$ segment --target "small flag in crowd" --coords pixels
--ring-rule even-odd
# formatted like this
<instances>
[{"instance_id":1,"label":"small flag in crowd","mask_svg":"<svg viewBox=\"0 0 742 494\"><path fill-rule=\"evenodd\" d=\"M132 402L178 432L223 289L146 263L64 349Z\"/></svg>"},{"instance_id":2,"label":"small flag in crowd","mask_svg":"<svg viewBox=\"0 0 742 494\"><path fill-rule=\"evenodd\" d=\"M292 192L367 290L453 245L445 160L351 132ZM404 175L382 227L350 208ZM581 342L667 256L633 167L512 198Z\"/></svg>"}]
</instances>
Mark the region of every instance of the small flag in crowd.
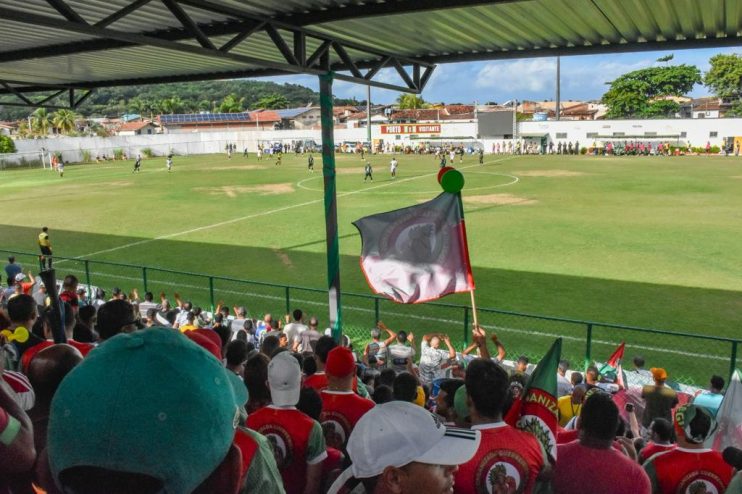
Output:
<instances>
[{"instance_id":1,"label":"small flag in crowd","mask_svg":"<svg viewBox=\"0 0 742 494\"><path fill-rule=\"evenodd\" d=\"M615 375L615 383L619 385L623 389L626 387L624 382L623 375L622 363L625 347L625 342L622 342L611 355L603 366L599 370L599 374L604 375Z\"/></svg>"},{"instance_id":2,"label":"small flag in crowd","mask_svg":"<svg viewBox=\"0 0 742 494\"><path fill-rule=\"evenodd\" d=\"M361 218L353 223L359 229L362 239L361 267L372 290L399 303L419 303L439 298L452 293L471 291L475 288L469 258L461 199L459 193L443 192L433 200L414 206Z\"/></svg>"},{"instance_id":3,"label":"small flag in crowd","mask_svg":"<svg viewBox=\"0 0 742 494\"><path fill-rule=\"evenodd\" d=\"M716 416L718 427L714 435L707 439L704 447L712 447L717 451L721 452L725 449L730 446L742 449L742 371L736 370L733 375Z\"/></svg>"},{"instance_id":4,"label":"small flag in crowd","mask_svg":"<svg viewBox=\"0 0 742 494\"><path fill-rule=\"evenodd\" d=\"M514 413L508 412L508 417L515 421L515 425L520 429L531 433L539 440L552 463L556 461L557 451L556 435L558 426L557 405L557 369L561 356L562 338L557 338L547 353L538 363L530 378L519 402L513 404L513 407L520 406Z\"/></svg>"}]
</instances>

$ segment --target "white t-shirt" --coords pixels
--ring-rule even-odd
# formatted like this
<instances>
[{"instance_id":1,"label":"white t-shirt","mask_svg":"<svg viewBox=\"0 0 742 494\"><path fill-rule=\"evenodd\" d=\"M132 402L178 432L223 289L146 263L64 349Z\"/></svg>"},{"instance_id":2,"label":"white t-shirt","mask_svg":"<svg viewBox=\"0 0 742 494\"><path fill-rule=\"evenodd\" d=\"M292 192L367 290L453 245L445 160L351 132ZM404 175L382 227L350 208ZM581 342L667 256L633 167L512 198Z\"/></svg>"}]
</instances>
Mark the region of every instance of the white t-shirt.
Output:
<instances>
[{"instance_id":1,"label":"white t-shirt","mask_svg":"<svg viewBox=\"0 0 742 494\"><path fill-rule=\"evenodd\" d=\"M290 346L296 341L299 341L301 333L302 333L309 328L307 326L299 322L292 322L284 326L283 331L287 338L287 341Z\"/></svg>"},{"instance_id":2,"label":"white t-shirt","mask_svg":"<svg viewBox=\"0 0 742 494\"><path fill-rule=\"evenodd\" d=\"M449 352L445 350L432 348L427 341L423 340L421 344L421 355L419 365L420 379L423 384L431 383L436 379L440 377L444 377L444 373L441 367L443 363L447 361L449 356Z\"/></svg>"},{"instance_id":3,"label":"white t-shirt","mask_svg":"<svg viewBox=\"0 0 742 494\"><path fill-rule=\"evenodd\" d=\"M415 349L412 347L398 343L388 346L390 366L396 372L402 372L407 370L406 362L407 358L413 359L415 355Z\"/></svg>"},{"instance_id":4,"label":"white t-shirt","mask_svg":"<svg viewBox=\"0 0 742 494\"><path fill-rule=\"evenodd\" d=\"M392 159L390 163L390 168L393 173L397 167L398 163L396 159Z\"/></svg>"}]
</instances>

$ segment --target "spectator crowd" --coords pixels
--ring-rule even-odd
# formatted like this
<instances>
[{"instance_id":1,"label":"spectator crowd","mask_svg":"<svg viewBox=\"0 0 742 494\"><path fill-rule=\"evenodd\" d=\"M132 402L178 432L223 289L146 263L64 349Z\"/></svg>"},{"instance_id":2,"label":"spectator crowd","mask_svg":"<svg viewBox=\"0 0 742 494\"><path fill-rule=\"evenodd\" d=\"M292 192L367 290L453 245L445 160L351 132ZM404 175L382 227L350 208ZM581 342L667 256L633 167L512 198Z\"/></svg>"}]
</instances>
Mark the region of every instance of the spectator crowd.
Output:
<instances>
[{"instance_id":1,"label":"spectator crowd","mask_svg":"<svg viewBox=\"0 0 742 494\"><path fill-rule=\"evenodd\" d=\"M555 449L545 448L542 437L513 425L512 415L530 387L534 366L525 355L507 361L506 343L479 325L472 329L472 344L458 352L445 332L415 336L414 326L396 330L379 321L361 348L345 336L336 341L317 319L298 309L280 318L220 303L212 314L173 294L172 301L164 294L98 290L90 297L72 274L63 278L57 300L51 300L43 284L11 258L3 271L8 285L0 294L0 494L53 493L337 493L562 493L649 494L742 493L740 450L722 453L708 447L724 397L725 379L712 376L707 390L690 397L667 386L668 372L659 366L646 370L639 355L625 371L590 365L584 372L573 371L569 361L561 360L553 378L556 406ZM634 377L648 383L641 387L626 386Z\"/></svg>"}]
</instances>

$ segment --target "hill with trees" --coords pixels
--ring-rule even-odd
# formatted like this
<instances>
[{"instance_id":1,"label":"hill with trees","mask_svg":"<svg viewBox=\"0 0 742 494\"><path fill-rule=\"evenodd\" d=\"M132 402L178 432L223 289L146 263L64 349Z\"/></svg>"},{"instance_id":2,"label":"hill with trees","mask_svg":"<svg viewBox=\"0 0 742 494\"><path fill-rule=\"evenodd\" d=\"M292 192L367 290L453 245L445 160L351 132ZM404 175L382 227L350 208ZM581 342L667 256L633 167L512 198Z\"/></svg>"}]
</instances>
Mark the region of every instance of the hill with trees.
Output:
<instances>
[{"instance_id":1,"label":"hill with trees","mask_svg":"<svg viewBox=\"0 0 742 494\"><path fill-rule=\"evenodd\" d=\"M308 87L296 84L248 80L230 80L226 81L211 81L105 88L97 89L86 102L75 110L81 115L88 117L118 117L126 113L136 113L148 117L163 113L187 113L201 111L224 112L236 112L261 108L275 109L319 104L319 94ZM28 117L35 109L20 107L0 107L0 120L17 120ZM358 100L335 99L336 105L361 104Z\"/></svg>"}]
</instances>

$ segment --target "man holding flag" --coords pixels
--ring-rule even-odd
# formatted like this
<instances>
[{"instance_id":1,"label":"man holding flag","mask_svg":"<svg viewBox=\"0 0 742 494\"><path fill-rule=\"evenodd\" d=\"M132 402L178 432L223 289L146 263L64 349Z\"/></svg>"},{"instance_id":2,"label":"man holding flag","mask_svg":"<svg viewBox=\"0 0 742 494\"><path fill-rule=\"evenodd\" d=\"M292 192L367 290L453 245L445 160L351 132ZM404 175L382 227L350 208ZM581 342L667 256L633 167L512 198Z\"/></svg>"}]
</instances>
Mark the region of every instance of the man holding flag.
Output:
<instances>
[{"instance_id":1,"label":"man holding flag","mask_svg":"<svg viewBox=\"0 0 742 494\"><path fill-rule=\"evenodd\" d=\"M477 452L472 459L461 465L455 477L454 490L457 494L473 494L493 492L506 492L529 493L533 492L548 466L544 449L534 436L510 426L503 421L503 407L508 396L509 384L508 376L505 370L493 361L480 358L473 361L467 368L465 384L472 429L481 431L481 442Z\"/></svg>"}]
</instances>

